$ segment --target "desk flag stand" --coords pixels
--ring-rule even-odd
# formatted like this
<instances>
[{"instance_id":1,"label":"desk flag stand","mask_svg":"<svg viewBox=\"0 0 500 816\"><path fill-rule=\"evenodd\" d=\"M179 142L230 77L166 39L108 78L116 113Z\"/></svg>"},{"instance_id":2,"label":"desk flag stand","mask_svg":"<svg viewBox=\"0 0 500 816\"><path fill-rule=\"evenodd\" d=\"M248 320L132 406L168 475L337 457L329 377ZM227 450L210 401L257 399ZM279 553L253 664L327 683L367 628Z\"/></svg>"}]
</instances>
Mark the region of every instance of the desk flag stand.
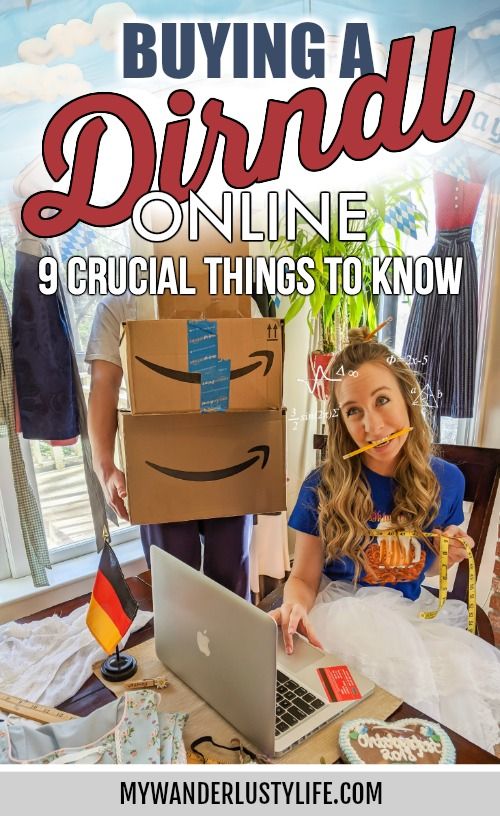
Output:
<instances>
[{"instance_id":1,"label":"desk flag stand","mask_svg":"<svg viewBox=\"0 0 500 816\"><path fill-rule=\"evenodd\" d=\"M118 682L126 680L133 676L137 670L137 661L133 656L119 651L118 647L116 647L115 653L107 658L101 666L101 673L106 680L112 682Z\"/></svg>"},{"instance_id":2,"label":"desk flag stand","mask_svg":"<svg viewBox=\"0 0 500 816\"><path fill-rule=\"evenodd\" d=\"M112 683L126 680L137 672L137 662L134 657L119 651L119 643L128 631L137 613L138 605L127 584L118 560L110 544L110 535L106 524L103 531L104 546L102 551L86 619L87 625L92 634L99 644L109 656L101 666L101 672L104 678Z\"/></svg>"}]
</instances>

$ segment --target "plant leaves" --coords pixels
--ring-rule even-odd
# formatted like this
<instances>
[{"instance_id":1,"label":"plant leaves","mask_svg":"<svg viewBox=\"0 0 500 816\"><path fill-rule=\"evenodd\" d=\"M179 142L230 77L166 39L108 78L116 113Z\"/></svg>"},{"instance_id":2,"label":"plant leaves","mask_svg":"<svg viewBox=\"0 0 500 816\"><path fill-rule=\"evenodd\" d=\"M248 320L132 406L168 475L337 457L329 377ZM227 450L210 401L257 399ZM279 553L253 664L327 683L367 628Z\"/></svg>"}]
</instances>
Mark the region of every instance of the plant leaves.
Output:
<instances>
[{"instance_id":1,"label":"plant leaves","mask_svg":"<svg viewBox=\"0 0 500 816\"><path fill-rule=\"evenodd\" d=\"M406 179L384 179L370 189L368 201L359 203L367 212L365 221L352 220L351 228L366 232L367 241L350 239L339 241L337 197L333 195L331 201L330 240L326 241L318 234L302 226L304 219L299 219L296 239L288 241L281 226L279 239L271 245L274 255L288 255L296 259L307 256L314 260L315 268L310 271L315 281L315 291L308 296L298 295L296 291L291 295L285 322L290 322L302 309L307 301L307 323L312 332L319 318L322 329L323 344L334 335L335 322L348 320L350 327L358 327L362 321L373 330L377 322L377 308L372 293L372 260L374 256L393 257L404 256L402 233L384 221L388 209L410 199L419 203L415 207L415 215L418 229L427 228L427 214L423 194L425 180L418 168L408 167ZM361 261L363 273L363 291L354 296L346 295L342 288L335 296L329 292L329 267L323 262L326 256L334 258L358 257ZM305 204L313 213L319 211L317 203Z\"/></svg>"},{"instance_id":2,"label":"plant leaves","mask_svg":"<svg viewBox=\"0 0 500 816\"><path fill-rule=\"evenodd\" d=\"M299 295L290 306L287 311L285 315L284 320L285 324L289 322L300 312L304 305L306 299L304 295Z\"/></svg>"},{"instance_id":3,"label":"plant leaves","mask_svg":"<svg viewBox=\"0 0 500 816\"><path fill-rule=\"evenodd\" d=\"M368 305L367 314L367 322L370 329L371 330L375 329L377 322L377 317L375 307L373 301L374 300L370 300Z\"/></svg>"},{"instance_id":4,"label":"plant leaves","mask_svg":"<svg viewBox=\"0 0 500 816\"><path fill-rule=\"evenodd\" d=\"M329 326L333 321L334 313L342 298L344 296L341 290L334 295L327 294L325 297L325 303L323 309L323 322L325 327Z\"/></svg>"},{"instance_id":5,"label":"plant leaves","mask_svg":"<svg viewBox=\"0 0 500 816\"><path fill-rule=\"evenodd\" d=\"M311 307L311 311L313 318L317 317L324 304L326 295L325 289L316 281L316 286L314 290L309 297Z\"/></svg>"},{"instance_id":6,"label":"plant leaves","mask_svg":"<svg viewBox=\"0 0 500 816\"><path fill-rule=\"evenodd\" d=\"M349 313L349 324L351 328L357 328L364 311L363 292L360 292L359 294L348 297Z\"/></svg>"},{"instance_id":7,"label":"plant leaves","mask_svg":"<svg viewBox=\"0 0 500 816\"><path fill-rule=\"evenodd\" d=\"M377 230L377 235L379 244L385 256L389 256L391 254L389 250L389 247L382 233L382 229L379 227Z\"/></svg>"}]
</instances>

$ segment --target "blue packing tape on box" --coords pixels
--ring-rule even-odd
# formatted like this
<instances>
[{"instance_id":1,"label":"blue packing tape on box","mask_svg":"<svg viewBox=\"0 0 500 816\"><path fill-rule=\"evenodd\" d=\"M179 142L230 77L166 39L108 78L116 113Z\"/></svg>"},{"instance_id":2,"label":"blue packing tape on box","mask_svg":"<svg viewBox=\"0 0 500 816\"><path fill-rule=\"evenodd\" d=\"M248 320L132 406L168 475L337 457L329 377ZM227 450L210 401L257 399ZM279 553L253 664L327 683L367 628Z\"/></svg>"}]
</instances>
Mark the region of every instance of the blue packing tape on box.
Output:
<instances>
[{"instance_id":1,"label":"blue packing tape on box","mask_svg":"<svg viewBox=\"0 0 500 816\"><path fill-rule=\"evenodd\" d=\"M218 338L216 321L206 320L191 320L187 322L188 340L188 368L190 372L200 373L201 377L200 402L200 409L202 413L217 411L227 411L229 403L230 369L230 360L219 360L218 355Z\"/></svg>"}]
</instances>

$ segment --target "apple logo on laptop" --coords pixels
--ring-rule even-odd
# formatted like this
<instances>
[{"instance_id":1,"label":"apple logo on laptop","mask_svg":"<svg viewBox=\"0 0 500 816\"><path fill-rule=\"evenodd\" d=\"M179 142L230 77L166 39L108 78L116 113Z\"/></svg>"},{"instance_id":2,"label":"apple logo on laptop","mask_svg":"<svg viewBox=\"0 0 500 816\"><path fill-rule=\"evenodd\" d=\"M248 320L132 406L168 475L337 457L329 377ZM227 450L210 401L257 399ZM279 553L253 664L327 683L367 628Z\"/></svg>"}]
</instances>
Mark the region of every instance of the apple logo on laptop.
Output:
<instances>
[{"instance_id":1,"label":"apple logo on laptop","mask_svg":"<svg viewBox=\"0 0 500 816\"><path fill-rule=\"evenodd\" d=\"M204 630L202 634L201 630L197 632L197 644L200 651L206 656L210 656L209 639L207 635L207 630Z\"/></svg>"}]
</instances>

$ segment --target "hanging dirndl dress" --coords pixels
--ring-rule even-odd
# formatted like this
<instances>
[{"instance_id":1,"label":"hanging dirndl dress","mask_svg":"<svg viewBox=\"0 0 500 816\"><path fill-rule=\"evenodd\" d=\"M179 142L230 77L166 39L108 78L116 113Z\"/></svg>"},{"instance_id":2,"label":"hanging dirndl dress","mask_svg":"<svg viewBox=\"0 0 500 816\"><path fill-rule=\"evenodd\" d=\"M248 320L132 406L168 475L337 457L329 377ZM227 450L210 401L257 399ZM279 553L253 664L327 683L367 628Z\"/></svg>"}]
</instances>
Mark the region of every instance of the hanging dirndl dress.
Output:
<instances>
[{"instance_id":1,"label":"hanging dirndl dress","mask_svg":"<svg viewBox=\"0 0 500 816\"><path fill-rule=\"evenodd\" d=\"M464 418L473 416L477 342L478 301L478 281L476 253L471 239L472 226L457 229L437 231L435 243L428 257L442 257L463 258L460 292L456 295L440 295L434 290L428 295L415 295L412 305L402 351L403 356L418 375L424 391L422 398L423 406L430 408L430 417L437 428L439 416Z\"/></svg>"},{"instance_id":2,"label":"hanging dirndl dress","mask_svg":"<svg viewBox=\"0 0 500 816\"><path fill-rule=\"evenodd\" d=\"M23 435L25 439L50 440L72 440L80 434L76 388L73 374L71 330L58 293L43 295L39 289L38 264L41 256L49 253L48 247L40 242L38 256L24 251L20 247L32 248L36 239L20 239L17 247L12 310L12 340L14 371Z\"/></svg>"}]
</instances>

